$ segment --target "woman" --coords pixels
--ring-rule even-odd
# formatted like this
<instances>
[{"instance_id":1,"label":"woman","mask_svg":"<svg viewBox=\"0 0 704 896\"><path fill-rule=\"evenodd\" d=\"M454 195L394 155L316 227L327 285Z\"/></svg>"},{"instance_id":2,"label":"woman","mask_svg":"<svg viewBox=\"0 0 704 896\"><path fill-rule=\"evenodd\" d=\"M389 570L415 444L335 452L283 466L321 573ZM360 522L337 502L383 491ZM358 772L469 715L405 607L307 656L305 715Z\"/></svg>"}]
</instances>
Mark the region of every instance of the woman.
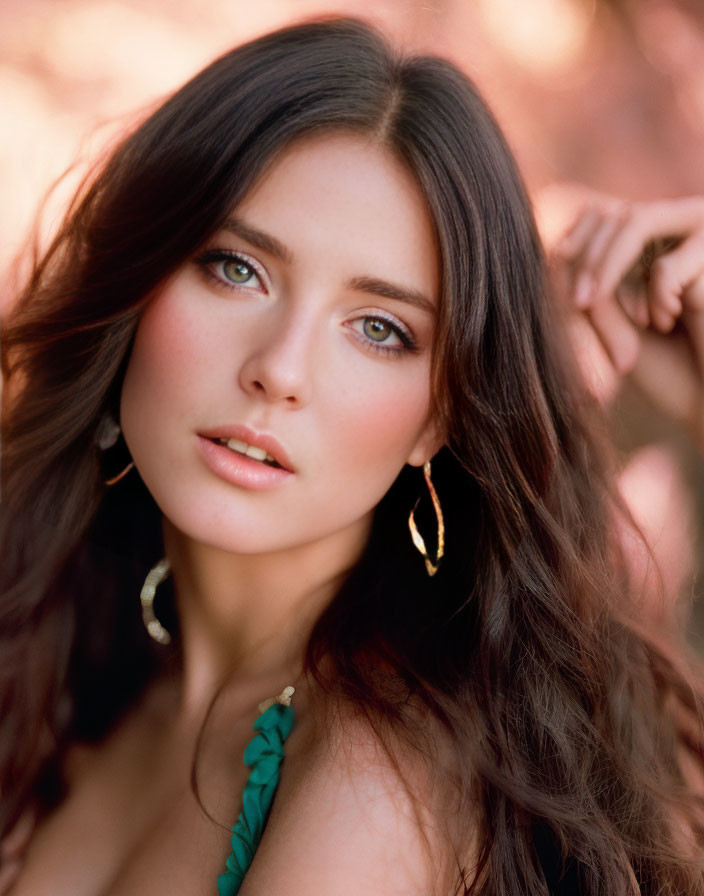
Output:
<instances>
[{"instance_id":1,"label":"woman","mask_svg":"<svg viewBox=\"0 0 704 896\"><path fill-rule=\"evenodd\" d=\"M212 893L230 849L228 831L243 803L220 893L262 893L693 893L704 883L696 802L684 780L688 736L698 735L698 687L674 645L641 633L606 521L613 508L605 473L584 419L583 398L546 305L540 249L520 179L495 123L466 79L445 61L400 58L360 22L336 21L287 29L233 51L192 80L124 142L74 204L59 236L37 268L4 333L6 382L3 544L3 831L10 831L32 806L39 817L12 893ZM246 758L261 774L247 784L241 760L261 700L277 696ZM283 752L280 784L260 845L259 838Z\"/></svg>"}]
</instances>

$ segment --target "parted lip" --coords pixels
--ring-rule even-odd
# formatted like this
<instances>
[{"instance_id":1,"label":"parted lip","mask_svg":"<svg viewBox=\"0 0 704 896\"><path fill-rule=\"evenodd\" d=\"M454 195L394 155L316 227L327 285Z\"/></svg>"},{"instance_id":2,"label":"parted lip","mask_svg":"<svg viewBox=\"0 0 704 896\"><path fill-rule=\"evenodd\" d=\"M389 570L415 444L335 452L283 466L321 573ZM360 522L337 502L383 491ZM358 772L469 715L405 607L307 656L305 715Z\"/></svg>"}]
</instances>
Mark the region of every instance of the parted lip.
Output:
<instances>
[{"instance_id":1,"label":"parted lip","mask_svg":"<svg viewBox=\"0 0 704 896\"><path fill-rule=\"evenodd\" d=\"M199 435L210 440L221 439L226 440L232 438L262 449L272 456L276 462L284 469L290 472L295 472L293 467L286 451L276 438L269 434L258 432L246 426L240 425L223 425L200 431Z\"/></svg>"}]
</instances>

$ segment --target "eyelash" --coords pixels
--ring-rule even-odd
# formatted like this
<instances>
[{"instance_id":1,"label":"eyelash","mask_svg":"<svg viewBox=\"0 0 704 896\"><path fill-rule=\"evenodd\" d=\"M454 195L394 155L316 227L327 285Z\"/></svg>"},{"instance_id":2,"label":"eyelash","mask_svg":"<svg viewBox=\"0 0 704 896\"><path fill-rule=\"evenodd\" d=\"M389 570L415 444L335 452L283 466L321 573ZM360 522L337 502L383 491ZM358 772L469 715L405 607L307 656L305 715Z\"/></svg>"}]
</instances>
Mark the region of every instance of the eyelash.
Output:
<instances>
[{"instance_id":1,"label":"eyelash","mask_svg":"<svg viewBox=\"0 0 704 896\"><path fill-rule=\"evenodd\" d=\"M377 342L363 335L359 334L365 345L373 351L389 356L394 355L400 355L406 352L418 352L417 344L411 333L404 328L393 318L377 312L378 313L363 315L353 321L378 321L388 326L401 342L401 346L392 346Z\"/></svg>"},{"instance_id":2,"label":"eyelash","mask_svg":"<svg viewBox=\"0 0 704 896\"><path fill-rule=\"evenodd\" d=\"M264 285L264 274L258 264L246 254L219 249L213 249L205 252L196 259L196 263L200 266L206 275L225 288L237 290L254 288L259 290L259 287L252 287L247 284L238 284L229 280L224 276L217 275L213 269L214 265L230 262L237 262L250 269L252 273L258 280L262 291L266 291Z\"/></svg>"},{"instance_id":3,"label":"eyelash","mask_svg":"<svg viewBox=\"0 0 704 896\"><path fill-rule=\"evenodd\" d=\"M257 288L244 284L237 284L215 273L214 266L226 262L238 262L250 269L261 285L261 290L266 291L263 283L264 277L263 273L255 261L245 254L221 249L213 249L205 252L195 259L205 274L219 285L227 289L235 290ZM400 346L386 346L360 334L360 338L371 351L389 356L418 351L417 344L411 332L402 326L393 317L378 313L363 315L353 321L378 321L388 326L401 342Z\"/></svg>"}]
</instances>

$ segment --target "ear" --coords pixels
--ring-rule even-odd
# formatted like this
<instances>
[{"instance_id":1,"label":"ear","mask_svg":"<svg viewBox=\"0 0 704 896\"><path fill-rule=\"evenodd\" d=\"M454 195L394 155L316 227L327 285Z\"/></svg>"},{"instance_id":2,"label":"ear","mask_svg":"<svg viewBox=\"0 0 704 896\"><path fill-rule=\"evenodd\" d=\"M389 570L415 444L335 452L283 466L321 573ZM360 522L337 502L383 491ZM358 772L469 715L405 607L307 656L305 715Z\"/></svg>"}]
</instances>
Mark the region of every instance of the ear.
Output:
<instances>
[{"instance_id":1,"label":"ear","mask_svg":"<svg viewBox=\"0 0 704 896\"><path fill-rule=\"evenodd\" d=\"M445 433L438 420L436 415L433 415L424 428L412 449L407 459L408 464L414 466L421 467L436 454L443 445L445 441Z\"/></svg>"}]
</instances>

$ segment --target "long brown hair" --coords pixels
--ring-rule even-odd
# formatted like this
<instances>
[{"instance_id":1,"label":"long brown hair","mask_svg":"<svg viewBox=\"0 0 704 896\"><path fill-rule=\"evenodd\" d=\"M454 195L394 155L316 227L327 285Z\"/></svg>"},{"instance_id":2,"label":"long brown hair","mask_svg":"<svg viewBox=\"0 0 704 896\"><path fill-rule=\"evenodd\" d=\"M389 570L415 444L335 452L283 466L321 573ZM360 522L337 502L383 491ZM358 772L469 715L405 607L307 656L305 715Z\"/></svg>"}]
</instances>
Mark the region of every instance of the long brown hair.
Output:
<instances>
[{"instance_id":1,"label":"long brown hair","mask_svg":"<svg viewBox=\"0 0 704 896\"><path fill-rule=\"evenodd\" d=\"M434 368L434 398L448 438L432 465L447 524L447 555L436 577L427 578L409 540L405 521L422 485L416 471L406 467L377 509L369 544L357 567L317 622L308 645L306 666L326 691L348 701L421 750L424 743L411 707L425 707L452 745L459 820L457 850L463 889L474 894L691 894L704 886L702 863L687 855L673 818L687 818L696 835L695 804L678 769L680 744L671 704L698 717L698 693L684 662L634 629L629 585L609 531L610 487L576 377L570 369L546 297L541 249L520 177L495 122L469 81L449 63L432 57L401 57L359 21L337 20L283 29L224 55L181 89L121 144L76 199L57 238L36 266L3 335L6 393L1 530L2 596L0 603L0 831L7 831L29 799L57 800L61 752L74 739L104 736L161 663L140 623L136 597L145 574L161 550L159 510L136 473L110 491L95 434L106 411L116 413L122 379L140 313L154 291L224 220L282 148L312 132L344 130L369 134L393 150L417 176L434 220L442 262L442 292ZM480 847L474 867L461 867L471 829Z\"/></svg>"}]
</instances>

